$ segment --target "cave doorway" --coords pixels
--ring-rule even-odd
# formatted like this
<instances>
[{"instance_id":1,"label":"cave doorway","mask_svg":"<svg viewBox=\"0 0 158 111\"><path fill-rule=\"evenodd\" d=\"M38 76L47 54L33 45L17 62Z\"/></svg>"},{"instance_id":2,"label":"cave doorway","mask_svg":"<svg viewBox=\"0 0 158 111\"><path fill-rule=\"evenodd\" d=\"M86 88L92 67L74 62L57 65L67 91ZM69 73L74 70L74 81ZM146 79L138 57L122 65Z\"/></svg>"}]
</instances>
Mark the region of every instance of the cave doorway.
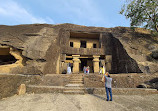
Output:
<instances>
[{"instance_id":1,"label":"cave doorway","mask_svg":"<svg viewBox=\"0 0 158 111\"><path fill-rule=\"evenodd\" d=\"M0 48L0 65L6 65L15 63L17 61L15 57L10 54L10 48Z\"/></svg>"},{"instance_id":2,"label":"cave doorway","mask_svg":"<svg viewBox=\"0 0 158 111\"><path fill-rule=\"evenodd\" d=\"M92 60L94 59L90 58L80 58L80 62L81 61L79 65L79 69L80 71L78 72L83 73L84 73L83 69L85 65L86 67L89 66L90 68L90 73L91 73L95 72L93 70L93 61Z\"/></svg>"}]
</instances>

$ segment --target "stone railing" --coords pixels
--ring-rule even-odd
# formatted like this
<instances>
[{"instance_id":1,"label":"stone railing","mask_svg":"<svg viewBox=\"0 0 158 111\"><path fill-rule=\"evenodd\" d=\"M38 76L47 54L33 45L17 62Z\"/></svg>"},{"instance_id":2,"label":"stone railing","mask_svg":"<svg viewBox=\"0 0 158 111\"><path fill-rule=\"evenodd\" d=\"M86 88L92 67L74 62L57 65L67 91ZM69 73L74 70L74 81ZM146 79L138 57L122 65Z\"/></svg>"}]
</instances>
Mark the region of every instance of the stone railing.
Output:
<instances>
[{"instance_id":1,"label":"stone railing","mask_svg":"<svg viewBox=\"0 0 158 111\"><path fill-rule=\"evenodd\" d=\"M75 54L80 55L105 55L105 49L101 48L78 48L66 47L62 47L62 53L66 54L70 54L74 55L72 54L77 55Z\"/></svg>"}]
</instances>

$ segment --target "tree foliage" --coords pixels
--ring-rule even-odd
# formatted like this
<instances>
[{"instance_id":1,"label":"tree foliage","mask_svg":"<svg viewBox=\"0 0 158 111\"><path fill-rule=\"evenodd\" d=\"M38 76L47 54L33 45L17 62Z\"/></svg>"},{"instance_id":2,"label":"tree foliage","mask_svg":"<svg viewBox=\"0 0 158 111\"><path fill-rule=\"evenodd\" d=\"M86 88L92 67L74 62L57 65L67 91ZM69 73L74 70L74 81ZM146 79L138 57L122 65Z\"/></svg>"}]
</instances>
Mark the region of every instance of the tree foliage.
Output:
<instances>
[{"instance_id":1,"label":"tree foliage","mask_svg":"<svg viewBox=\"0 0 158 111\"><path fill-rule=\"evenodd\" d=\"M127 0L125 4L123 6L120 12L120 14L122 14L126 16L126 18L129 18L131 22L131 26L144 26L146 28L152 29L157 31L158 33L158 0Z\"/></svg>"}]
</instances>

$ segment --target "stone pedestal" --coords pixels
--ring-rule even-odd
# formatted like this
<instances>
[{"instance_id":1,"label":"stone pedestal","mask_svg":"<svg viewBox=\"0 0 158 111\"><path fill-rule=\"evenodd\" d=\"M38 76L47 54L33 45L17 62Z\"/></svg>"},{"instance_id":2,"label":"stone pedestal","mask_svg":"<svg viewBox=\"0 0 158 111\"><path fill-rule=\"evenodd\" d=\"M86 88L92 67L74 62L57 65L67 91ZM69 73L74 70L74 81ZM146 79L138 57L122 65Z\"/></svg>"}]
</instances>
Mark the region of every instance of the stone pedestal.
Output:
<instances>
[{"instance_id":1,"label":"stone pedestal","mask_svg":"<svg viewBox=\"0 0 158 111\"><path fill-rule=\"evenodd\" d=\"M21 84L18 89L18 90L17 94L20 95L24 95L26 92L26 85L25 84Z\"/></svg>"},{"instance_id":2,"label":"stone pedestal","mask_svg":"<svg viewBox=\"0 0 158 111\"><path fill-rule=\"evenodd\" d=\"M101 56L93 56L93 61L94 73L98 73L99 75L99 57Z\"/></svg>"},{"instance_id":3,"label":"stone pedestal","mask_svg":"<svg viewBox=\"0 0 158 111\"><path fill-rule=\"evenodd\" d=\"M106 71L109 72L111 71L112 58L112 55L107 55L105 56L106 60Z\"/></svg>"},{"instance_id":4,"label":"stone pedestal","mask_svg":"<svg viewBox=\"0 0 158 111\"><path fill-rule=\"evenodd\" d=\"M72 55L73 59L73 72L74 74L78 74L79 72L79 68L80 58L79 60L80 55Z\"/></svg>"}]
</instances>

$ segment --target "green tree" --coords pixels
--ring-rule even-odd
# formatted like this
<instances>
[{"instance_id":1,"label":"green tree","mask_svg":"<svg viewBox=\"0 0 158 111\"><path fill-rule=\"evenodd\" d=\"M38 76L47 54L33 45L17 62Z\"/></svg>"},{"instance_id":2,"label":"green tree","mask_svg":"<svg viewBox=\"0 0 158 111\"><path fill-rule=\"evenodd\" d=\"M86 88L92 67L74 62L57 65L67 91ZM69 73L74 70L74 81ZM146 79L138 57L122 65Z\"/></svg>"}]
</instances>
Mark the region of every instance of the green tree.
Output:
<instances>
[{"instance_id":1,"label":"green tree","mask_svg":"<svg viewBox=\"0 0 158 111\"><path fill-rule=\"evenodd\" d=\"M131 26L144 26L144 28L153 29L151 30L156 30L158 33L158 0L126 0L126 2L123 6L120 12L120 14L122 14L126 16L126 18L129 18L131 22Z\"/></svg>"}]
</instances>

